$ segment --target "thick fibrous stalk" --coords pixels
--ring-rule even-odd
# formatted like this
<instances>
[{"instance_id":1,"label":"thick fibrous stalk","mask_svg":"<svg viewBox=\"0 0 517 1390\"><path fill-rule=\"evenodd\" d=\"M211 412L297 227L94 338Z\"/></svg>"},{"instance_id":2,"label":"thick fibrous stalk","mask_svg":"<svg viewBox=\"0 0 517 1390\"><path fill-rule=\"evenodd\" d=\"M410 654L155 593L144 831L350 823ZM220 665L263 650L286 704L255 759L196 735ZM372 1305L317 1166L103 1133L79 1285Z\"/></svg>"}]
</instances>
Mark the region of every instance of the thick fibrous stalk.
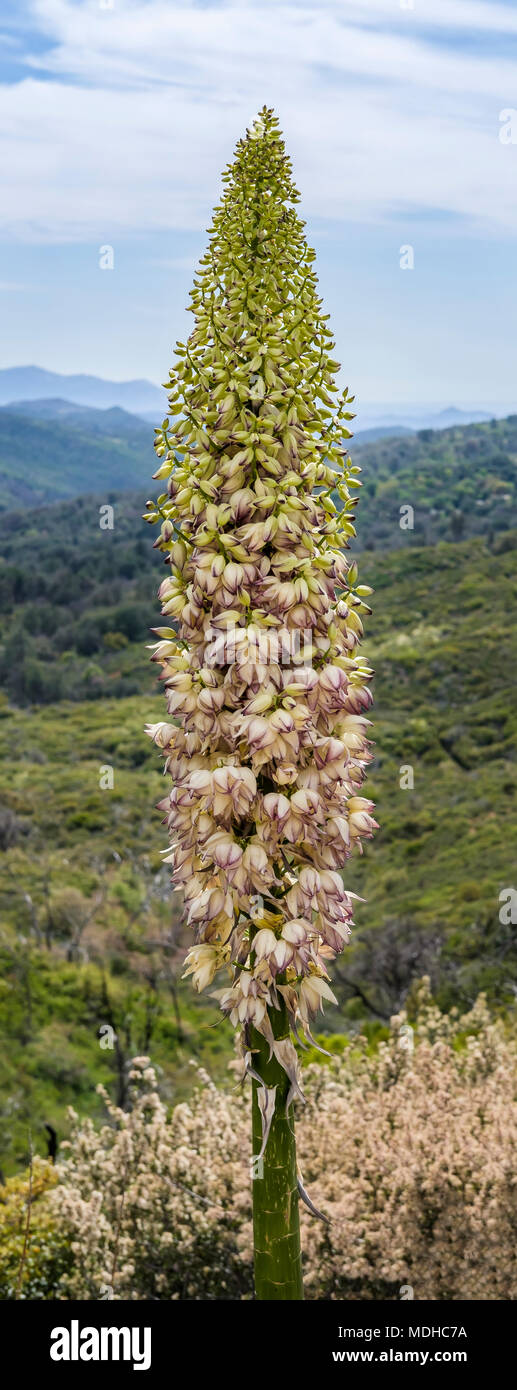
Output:
<instances>
[{"instance_id":1,"label":"thick fibrous stalk","mask_svg":"<svg viewBox=\"0 0 517 1390\"><path fill-rule=\"evenodd\" d=\"M336 392L333 341L317 295L313 259L294 207L298 197L275 117L265 108L237 147L235 160L223 176L226 186L191 295L195 325L170 374L170 416L157 432L158 477L167 487L146 517L162 523L158 544L170 567L160 589L164 615L176 626L158 629L153 659L161 664L170 722L148 728L164 755L174 788L159 806L167 813L174 884L182 890L196 941L187 955L187 972L199 990L211 984L221 967L230 973L220 1006L241 1033L247 1068L262 1078L264 1141L272 1118L266 1066L276 1064L286 1079L285 1110L300 1091L296 1053L288 1030L309 1032L311 1017L331 994L326 967L350 936L353 894L346 893L339 870L354 846L373 833L372 804L359 794L370 755L368 739L369 671L357 653L365 594L343 553L352 534L356 479L346 448L351 397ZM268 1044L256 1054L252 1043L257 1034ZM283 1037L276 1026L279 1013L287 1020Z\"/></svg>"},{"instance_id":2,"label":"thick fibrous stalk","mask_svg":"<svg viewBox=\"0 0 517 1390\"><path fill-rule=\"evenodd\" d=\"M254 1258L257 1296L262 1300L291 1301L303 1298L294 1115L286 1109L290 1081L277 1057L269 1054L268 1044L261 1034L252 1029L251 1038L254 1065L252 1114L254 1175L253 1192ZM271 1012L271 1021L275 1037L280 1040L289 1038L289 1019L285 1004ZM268 1095L271 1099L272 1118L265 1146L264 1107L260 1102ZM268 1161L259 1161L265 1147Z\"/></svg>"}]
</instances>

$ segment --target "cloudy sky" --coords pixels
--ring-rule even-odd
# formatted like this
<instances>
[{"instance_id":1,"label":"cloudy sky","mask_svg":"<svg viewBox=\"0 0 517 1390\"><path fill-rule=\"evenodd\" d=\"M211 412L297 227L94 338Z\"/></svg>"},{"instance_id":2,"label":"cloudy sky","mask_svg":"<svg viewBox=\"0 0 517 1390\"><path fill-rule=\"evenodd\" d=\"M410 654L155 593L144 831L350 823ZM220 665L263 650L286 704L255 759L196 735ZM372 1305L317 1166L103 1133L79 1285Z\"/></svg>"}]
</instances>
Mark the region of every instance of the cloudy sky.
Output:
<instances>
[{"instance_id":1,"label":"cloudy sky","mask_svg":"<svg viewBox=\"0 0 517 1390\"><path fill-rule=\"evenodd\" d=\"M285 134L344 371L360 402L422 401L471 405L515 402L515 326L517 311L517 6L483 0L190 0L4 0L0 36L0 155L3 173L0 286L2 325L0 366L35 363L57 371L87 371L117 379L144 375L158 382L167 373L173 342L185 332L184 304L213 206L220 194L220 174L238 138L264 102L275 107ZM100 270L100 247L113 246L114 269ZM414 269L401 269L401 246L413 248Z\"/></svg>"}]
</instances>

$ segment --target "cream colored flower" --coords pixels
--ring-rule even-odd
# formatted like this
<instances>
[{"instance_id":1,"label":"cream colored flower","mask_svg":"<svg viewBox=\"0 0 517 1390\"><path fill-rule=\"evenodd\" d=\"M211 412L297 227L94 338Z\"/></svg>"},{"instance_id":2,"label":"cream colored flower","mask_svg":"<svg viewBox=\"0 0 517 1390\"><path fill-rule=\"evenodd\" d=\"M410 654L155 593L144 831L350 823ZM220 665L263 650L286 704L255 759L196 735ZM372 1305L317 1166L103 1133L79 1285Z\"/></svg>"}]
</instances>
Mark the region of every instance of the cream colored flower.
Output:
<instances>
[{"instance_id":1,"label":"cream colored flower","mask_svg":"<svg viewBox=\"0 0 517 1390\"><path fill-rule=\"evenodd\" d=\"M212 983L216 971L221 963L220 953L215 946L204 944L190 948L185 961L186 968L183 977L192 976L192 981L195 989L200 992Z\"/></svg>"},{"instance_id":2,"label":"cream colored flower","mask_svg":"<svg viewBox=\"0 0 517 1390\"><path fill-rule=\"evenodd\" d=\"M375 830L371 803L360 794L372 754L368 736L369 668L357 652L366 605L357 589L357 566L346 558L357 481L346 447L351 396L337 391L328 328L302 226L295 211L296 195L273 112L262 112L261 139L240 142L192 294L193 325L187 343L179 344L170 380L170 417L156 433L160 498L147 517L159 523L158 546L170 568L158 591L169 625L156 629L152 660L160 665L170 723L149 726L148 732L162 750L173 790L160 803L171 841L164 861L171 865L173 886L183 892L187 919L196 936L187 971L200 988L224 948L231 978L220 1005L241 1033L251 1024L271 1034L270 1010L283 994L291 1025L309 1026L309 1016L330 993L321 972L349 938L353 905L342 884L341 871L351 851ZM262 188L257 227L242 192ZM268 157L277 171L272 185L262 160ZM295 312L303 283L303 313Z\"/></svg>"}]
</instances>

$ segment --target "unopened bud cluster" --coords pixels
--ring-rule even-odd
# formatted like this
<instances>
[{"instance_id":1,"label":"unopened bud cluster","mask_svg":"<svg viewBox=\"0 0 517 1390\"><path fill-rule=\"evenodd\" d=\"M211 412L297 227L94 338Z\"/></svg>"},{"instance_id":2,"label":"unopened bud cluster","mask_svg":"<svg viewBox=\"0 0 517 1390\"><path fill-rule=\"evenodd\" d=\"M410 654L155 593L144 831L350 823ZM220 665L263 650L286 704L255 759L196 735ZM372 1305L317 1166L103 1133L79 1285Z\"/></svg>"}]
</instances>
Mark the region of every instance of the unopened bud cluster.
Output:
<instances>
[{"instance_id":1,"label":"unopened bud cluster","mask_svg":"<svg viewBox=\"0 0 517 1390\"><path fill-rule=\"evenodd\" d=\"M247 1038L250 1024L271 1038L270 1012L283 996L292 1025L309 1032L311 1017L330 992L326 967L349 937L353 895L345 890L340 871L352 848L373 833L372 805L360 792L371 753L368 740L369 670L357 652L368 589L357 587L357 574L343 553L352 534L357 469L351 465L346 446L351 397L335 389L332 337L318 295L313 259L294 205L298 199L275 116L266 108L236 150L191 295L195 326L186 344L179 343L169 383L170 414L155 435L164 490L145 517L162 525L156 545L165 555L169 571L159 590L164 614L174 626L158 628L153 660L161 664L169 721L147 729L163 752L173 789L160 803L170 831L173 882L183 893L195 941L187 956L187 971L198 990L210 985L221 966L229 970L229 984L220 994L220 1006ZM278 657L284 649L291 653L288 668ZM302 647L292 638L303 631Z\"/></svg>"}]
</instances>

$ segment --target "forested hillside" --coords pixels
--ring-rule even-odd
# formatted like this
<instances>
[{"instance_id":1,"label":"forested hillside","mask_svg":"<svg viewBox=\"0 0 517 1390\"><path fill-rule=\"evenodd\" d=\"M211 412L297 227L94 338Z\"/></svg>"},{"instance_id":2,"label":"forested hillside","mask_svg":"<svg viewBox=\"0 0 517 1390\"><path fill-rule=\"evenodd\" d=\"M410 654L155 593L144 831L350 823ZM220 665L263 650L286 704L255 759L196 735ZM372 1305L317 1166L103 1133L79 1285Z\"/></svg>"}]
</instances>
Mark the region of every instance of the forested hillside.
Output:
<instances>
[{"instance_id":1,"label":"forested hillside","mask_svg":"<svg viewBox=\"0 0 517 1390\"><path fill-rule=\"evenodd\" d=\"M144 643L152 618L152 596L162 573L141 517L147 495L143 484L138 490L119 492L107 487L96 496L88 493L65 504L21 510L0 516L0 604L2 615L0 677L10 697L19 703L129 695L143 688L130 644ZM362 469L357 548L379 553L374 568L377 584L391 563L384 558L386 550L401 549L404 553L445 540L457 542L472 535L484 540L495 556L514 544L507 532L517 525L517 415L504 420L396 439L386 438L353 450ZM116 416L131 440L134 459L126 471L129 482L132 467L137 473L150 442L144 424L133 437L131 417L118 410L110 412L83 412L97 418L98 435L88 433L88 448L98 448L98 467L105 467L105 449L115 447L105 433L104 415ZM112 529L103 529L105 504L113 504Z\"/></svg>"},{"instance_id":2,"label":"forested hillside","mask_svg":"<svg viewBox=\"0 0 517 1390\"><path fill-rule=\"evenodd\" d=\"M35 402L32 415L22 406L0 408L0 512L22 507L29 509L56 500L102 490L106 501L112 489L129 489L145 485L145 480L153 470L152 426L121 409L97 410L80 407L56 414L41 409L42 403Z\"/></svg>"},{"instance_id":3,"label":"forested hillside","mask_svg":"<svg viewBox=\"0 0 517 1390\"><path fill-rule=\"evenodd\" d=\"M387 437L353 448L354 459L363 468L359 536L359 546L391 548L408 545L408 535L418 544L431 544L439 540L456 541L469 536L483 536L490 542L496 535L517 525L517 414L504 419L440 430L425 429L407 438ZM413 527L406 530L407 520L400 508L413 508Z\"/></svg>"}]
</instances>

